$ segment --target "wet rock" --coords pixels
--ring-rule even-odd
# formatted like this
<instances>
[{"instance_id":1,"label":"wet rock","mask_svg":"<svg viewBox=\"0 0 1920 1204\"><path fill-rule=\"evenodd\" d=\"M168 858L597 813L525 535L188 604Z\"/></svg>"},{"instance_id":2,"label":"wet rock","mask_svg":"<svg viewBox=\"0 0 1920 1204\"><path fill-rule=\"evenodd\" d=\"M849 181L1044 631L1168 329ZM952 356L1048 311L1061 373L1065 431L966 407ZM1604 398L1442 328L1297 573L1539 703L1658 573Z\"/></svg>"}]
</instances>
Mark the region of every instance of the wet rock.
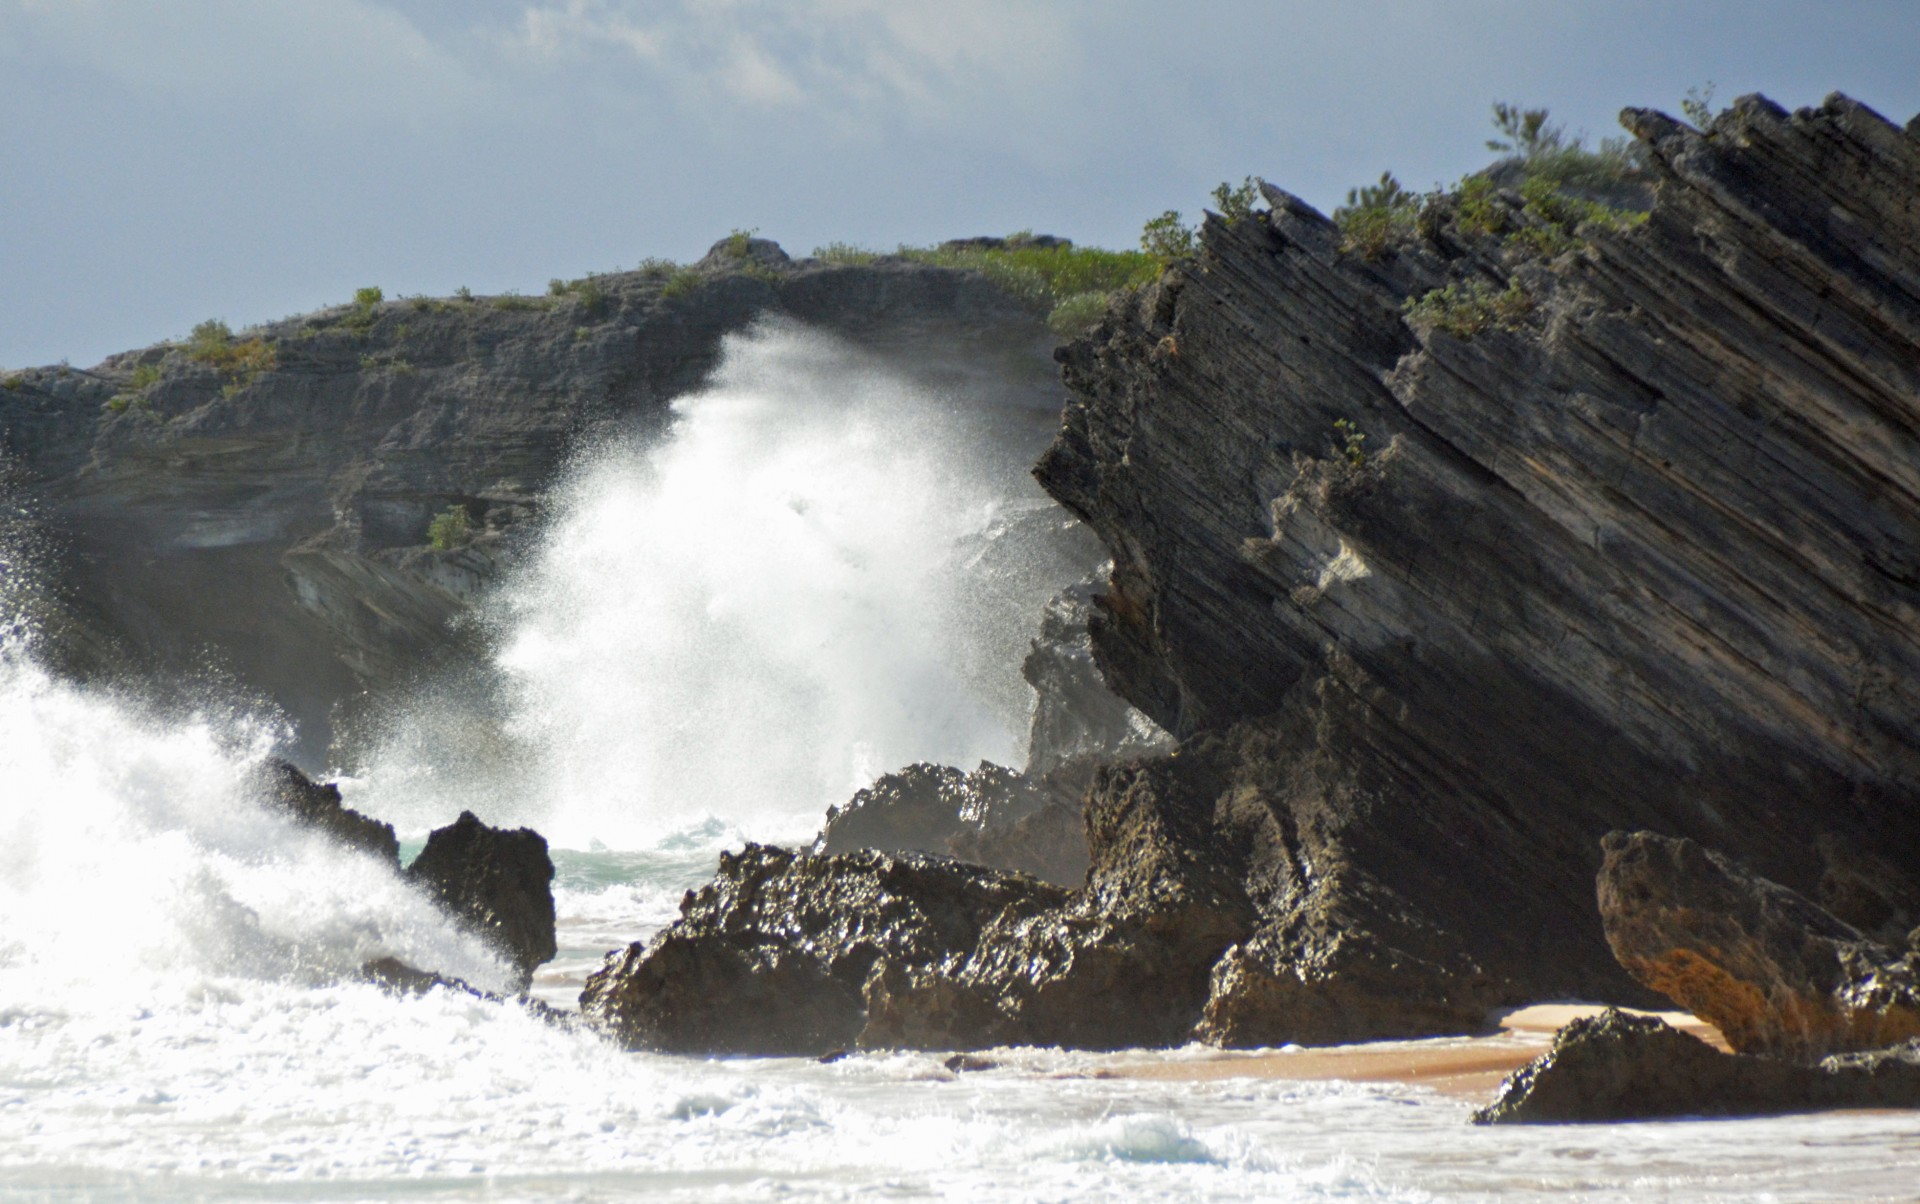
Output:
<instances>
[{"instance_id":1,"label":"wet rock","mask_svg":"<svg viewBox=\"0 0 1920 1204\"><path fill-rule=\"evenodd\" d=\"M554 871L543 836L530 829L503 830L486 825L470 812L463 811L455 824L432 831L424 849L405 872L409 880L419 885L453 917L488 939L518 975L516 990L525 990L534 969L556 955L555 914L551 888Z\"/></svg>"},{"instance_id":2,"label":"wet rock","mask_svg":"<svg viewBox=\"0 0 1920 1204\"><path fill-rule=\"evenodd\" d=\"M1658 1019L1611 1010L1572 1022L1557 1032L1551 1049L1506 1079L1492 1103L1473 1114L1475 1124L1620 1121L1675 1116L1749 1116L1840 1107L1920 1107L1920 1043L1868 1053L1831 1057L1812 1067L1764 1058L1722 1053L1694 1036L1679 1032Z\"/></svg>"},{"instance_id":3,"label":"wet rock","mask_svg":"<svg viewBox=\"0 0 1920 1204\"><path fill-rule=\"evenodd\" d=\"M740 853L723 855L715 879L683 900L680 918L645 947L637 943L615 953L587 982L580 1005L589 1022L629 1047L684 1052L816 1055L855 1045L867 1023L864 990L881 963L923 967L965 957L990 924L1058 904L1065 892L1026 877L914 853L887 854L866 850L830 856L803 854L752 844Z\"/></svg>"},{"instance_id":4,"label":"wet rock","mask_svg":"<svg viewBox=\"0 0 1920 1204\"><path fill-rule=\"evenodd\" d=\"M577 1018L536 999L525 996L513 998L480 989L460 978L422 970L390 956L369 961L360 968L359 977L395 995L420 996L437 988L494 1002L513 1003L549 1023L566 1028L577 1028Z\"/></svg>"},{"instance_id":5,"label":"wet rock","mask_svg":"<svg viewBox=\"0 0 1920 1204\"><path fill-rule=\"evenodd\" d=\"M1043 610L1040 630L1022 664L1022 675L1034 690L1034 711L1029 730L1026 773L1043 779L1060 795L1078 799L1099 766L1164 754L1174 748L1171 737L1107 686L1094 660L1089 626L1105 575L1103 570L1061 591Z\"/></svg>"},{"instance_id":6,"label":"wet rock","mask_svg":"<svg viewBox=\"0 0 1920 1204\"><path fill-rule=\"evenodd\" d=\"M1831 1053L1879 1048L1920 1036L1920 953L1878 944L1797 893L1744 870L1728 858L1693 841L1640 832L1607 835L1597 889L1606 937L1620 963L1638 980L1718 1027L1735 1050L1808 1062Z\"/></svg>"},{"instance_id":7,"label":"wet rock","mask_svg":"<svg viewBox=\"0 0 1920 1204\"><path fill-rule=\"evenodd\" d=\"M340 843L365 852L399 869L398 842L392 825L371 818L344 806L337 784L316 784L290 762L274 759L265 766L265 797L269 805L289 815L302 825L325 833Z\"/></svg>"}]
</instances>

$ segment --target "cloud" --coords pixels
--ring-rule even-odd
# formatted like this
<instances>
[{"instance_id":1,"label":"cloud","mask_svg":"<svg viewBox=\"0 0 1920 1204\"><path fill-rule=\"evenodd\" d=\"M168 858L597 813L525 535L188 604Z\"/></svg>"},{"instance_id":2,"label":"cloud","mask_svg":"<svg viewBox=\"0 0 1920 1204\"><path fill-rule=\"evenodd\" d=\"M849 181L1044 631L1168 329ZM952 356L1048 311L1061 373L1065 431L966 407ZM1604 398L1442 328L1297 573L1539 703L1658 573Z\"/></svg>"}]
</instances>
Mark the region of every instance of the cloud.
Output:
<instances>
[{"instance_id":1,"label":"cloud","mask_svg":"<svg viewBox=\"0 0 1920 1204\"><path fill-rule=\"evenodd\" d=\"M813 108L844 114L897 115L902 106L917 117L952 118L1019 102L1066 86L1078 65L1071 25L1060 8L999 0L953 0L939 4L915 0L673 0L668 4L613 0L543 0L527 5L500 41L527 61L553 63L616 54L654 74L681 93L758 109Z\"/></svg>"}]
</instances>

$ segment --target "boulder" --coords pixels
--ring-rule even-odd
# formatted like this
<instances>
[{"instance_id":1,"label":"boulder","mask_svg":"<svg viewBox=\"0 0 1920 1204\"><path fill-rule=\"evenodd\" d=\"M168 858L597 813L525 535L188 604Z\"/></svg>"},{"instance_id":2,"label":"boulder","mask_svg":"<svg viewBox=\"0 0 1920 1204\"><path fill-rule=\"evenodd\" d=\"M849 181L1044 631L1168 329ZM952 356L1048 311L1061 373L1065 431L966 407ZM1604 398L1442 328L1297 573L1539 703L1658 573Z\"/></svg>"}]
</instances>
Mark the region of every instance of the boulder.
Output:
<instances>
[{"instance_id":1,"label":"boulder","mask_svg":"<svg viewBox=\"0 0 1920 1204\"><path fill-rule=\"evenodd\" d=\"M454 824L433 831L421 853L407 869L406 878L420 886L460 923L486 937L518 975L516 989L525 990L534 969L556 955L555 912L551 889L554 870L544 837L530 829L503 830L487 825L465 810Z\"/></svg>"},{"instance_id":2,"label":"boulder","mask_svg":"<svg viewBox=\"0 0 1920 1204\"><path fill-rule=\"evenodd\" d=\"M1839 1107L1920 1107L1920 1042L1870 1053L1832 1057L1812 1066L1722 1052L1653 1018L1611 1010L1572 1022L1557 1032L1550 1050L1507 1078L1491 1104L1473 1114L1475 1124L1620 1121L1677 1116L1749 1116Z\"/></svg>"},{"instance_id":3,"label":"boulder","mask_svg":"<svg viewBox=\"0 0 1920 1204\"><path fill-rule=\"evenodd\" d=\"M1597 895L1606 937L1617 959L1637 980L1718 1027L1734 1050L1808 1062L1832 1053L1875 1049L1920 1036L1920 952L1877 944L1799 894L1741 868L1730 859L1695 842L1643 832L1613 832L1606 837Z\"/></svg>"},{"instance_id":4,"label":"boulder","mask_svg":"<svg viewBox=\"0 0 1920 1204\"><path fill-rule=\"evenodd\" d=\"M343 845L363 851L399 869L398 838L391 824L375 820L343 805L338 785L315 783L295 766L284 760L275 759L268 762L263 771L265 799L268 805L290 816L299 824L322 832Z\"/></svg>"}]
</instances>

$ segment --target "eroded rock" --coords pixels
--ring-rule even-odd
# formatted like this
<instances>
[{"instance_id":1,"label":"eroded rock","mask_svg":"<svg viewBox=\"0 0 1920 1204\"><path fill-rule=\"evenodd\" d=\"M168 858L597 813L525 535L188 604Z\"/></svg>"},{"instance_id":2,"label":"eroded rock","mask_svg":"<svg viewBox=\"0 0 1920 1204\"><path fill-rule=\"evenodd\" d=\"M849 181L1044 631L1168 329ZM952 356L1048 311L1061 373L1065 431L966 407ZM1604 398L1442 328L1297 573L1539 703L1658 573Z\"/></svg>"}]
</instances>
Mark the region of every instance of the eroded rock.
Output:
<instances>
[{"instance_id":1,"label":"eroded rock","mask_svg":"<svg viewBox=\"0 0 1920 1204\"><path fill-rule=\"evenodd\" d=\"M272 760L264 768L265 796L269 805L289 815L302 825L323 832L343 845L363 851L399 869L398 842L392 825L372 818L344 806L338 785L315 783L295 766L283 760Z\"/></svg>"},{"instance_id":2,"label":"eroded rock","mask_svg":"<svg viewBox=\"0 0 1920 1204\"><path fill-rule=\"evenodd\" d=\"M489 826L465 810L454 824L435 830L405 873L457 920L486 938L517 973L516 989L524 990L535 968L557 953L554 906L551 889L554 870L544 837L529 828L506 830Z\"/></svg>"},{"instance_id":3,"label":"eroded rock","mask_svg":"<svg viewBox=\"0 0 1920 1204\"><path fill-rule=\"evenodd\" d=\"M1724 856L1693 841L1640 832L1607 835L1597 894L1607 940L1622 965L1638 980L1718 1027L1734 1050L1808 1062L1831 1053L1875 1049L1920 1036L1920 954L1878 944L1797 893L1744 870Z\"/></svg>"}]
</instances>

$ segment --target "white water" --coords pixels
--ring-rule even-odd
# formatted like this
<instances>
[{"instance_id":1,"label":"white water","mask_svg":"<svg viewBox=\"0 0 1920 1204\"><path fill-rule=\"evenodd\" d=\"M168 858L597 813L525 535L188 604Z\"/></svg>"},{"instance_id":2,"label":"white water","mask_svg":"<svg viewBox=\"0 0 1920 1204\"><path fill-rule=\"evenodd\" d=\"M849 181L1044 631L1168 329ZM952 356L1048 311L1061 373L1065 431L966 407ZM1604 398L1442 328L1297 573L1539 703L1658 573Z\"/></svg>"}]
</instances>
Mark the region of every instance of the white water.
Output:
<instances>
[{"instance_id":1,"label":"white water","mask_svg":"<svg viewBox=\"0 0 1920 1204\"><path fill-rule=\"evenodd\" d=\"M284 733L272 721L210 703L196 713L159 713L129 698L58 683L37 667L20 611L29 576L13 554L0 555L0 1199L484 1199L1421 1200L1910 1199L1920 1178L1920 1120L1897 1114L1529 1130L1469 1128L1470 1102L1392 1084L1114 1079L1140 1056L1009 1051L1001 1069L952 1076L933 1054L727 1062L628 1054L505 1005L440 992L399 1000L348 977L363 960L386 953L495 985L500 969L388 872L286 825L249 801L249 776ZM661 925L720 845L804 819L864 771L921 756L1007 755L1021 719L985 666L1025 644L980 621L956 644L933 639L934 617L1007 585L965 589L1001 477L950 454L919 457L887 434L897 416L938 441L942 399L920 395L885 413L898 381L837 349L789 341L786 352L822 355L792 398L749 370L792 332L750 341L661 452L613 446L582 467L547 552L500 604L507 687L485 707L461 709L441 695L368 766L357 794L418 830L472 804L501 821L551 820L575 838L556 853L564 951L540 989L563 1002L602 950ZM688 712L726 720L716 736L673 721ZM662 613L683 625L679 641L647 638ZM943 531L952 555L906 545ZM655 521L674 505L698 538Z\"/></svg>"},{"instance_id":2,"label":"white water","mask_svg":"<svg viewBox=\"0 0 1920 1204\"><path fill-rule=\"evenodd\" d=\"M1030 693L1017 672L1045 601L1090 565L1061 555L1065 518L1026 473L1037 448L995 437L992 401L932 389L841 343L790 325L768 325L731 339L709 388L674 403L674 425L663 441L613 440L584 458L555 499L556 519L541 549L485 611L501 648L490 714L475 714L471 687L395 715L364 772L354 803L400 822L432 821L477 797L497 810L482 817L532 823L566 847L646 848L666 833L711 827L798 838L816 830L823 812L883 772L918 761L1021 763ZM448 743L471 749L481 754L448 758Z\"/></svg>"}]
</instances>

